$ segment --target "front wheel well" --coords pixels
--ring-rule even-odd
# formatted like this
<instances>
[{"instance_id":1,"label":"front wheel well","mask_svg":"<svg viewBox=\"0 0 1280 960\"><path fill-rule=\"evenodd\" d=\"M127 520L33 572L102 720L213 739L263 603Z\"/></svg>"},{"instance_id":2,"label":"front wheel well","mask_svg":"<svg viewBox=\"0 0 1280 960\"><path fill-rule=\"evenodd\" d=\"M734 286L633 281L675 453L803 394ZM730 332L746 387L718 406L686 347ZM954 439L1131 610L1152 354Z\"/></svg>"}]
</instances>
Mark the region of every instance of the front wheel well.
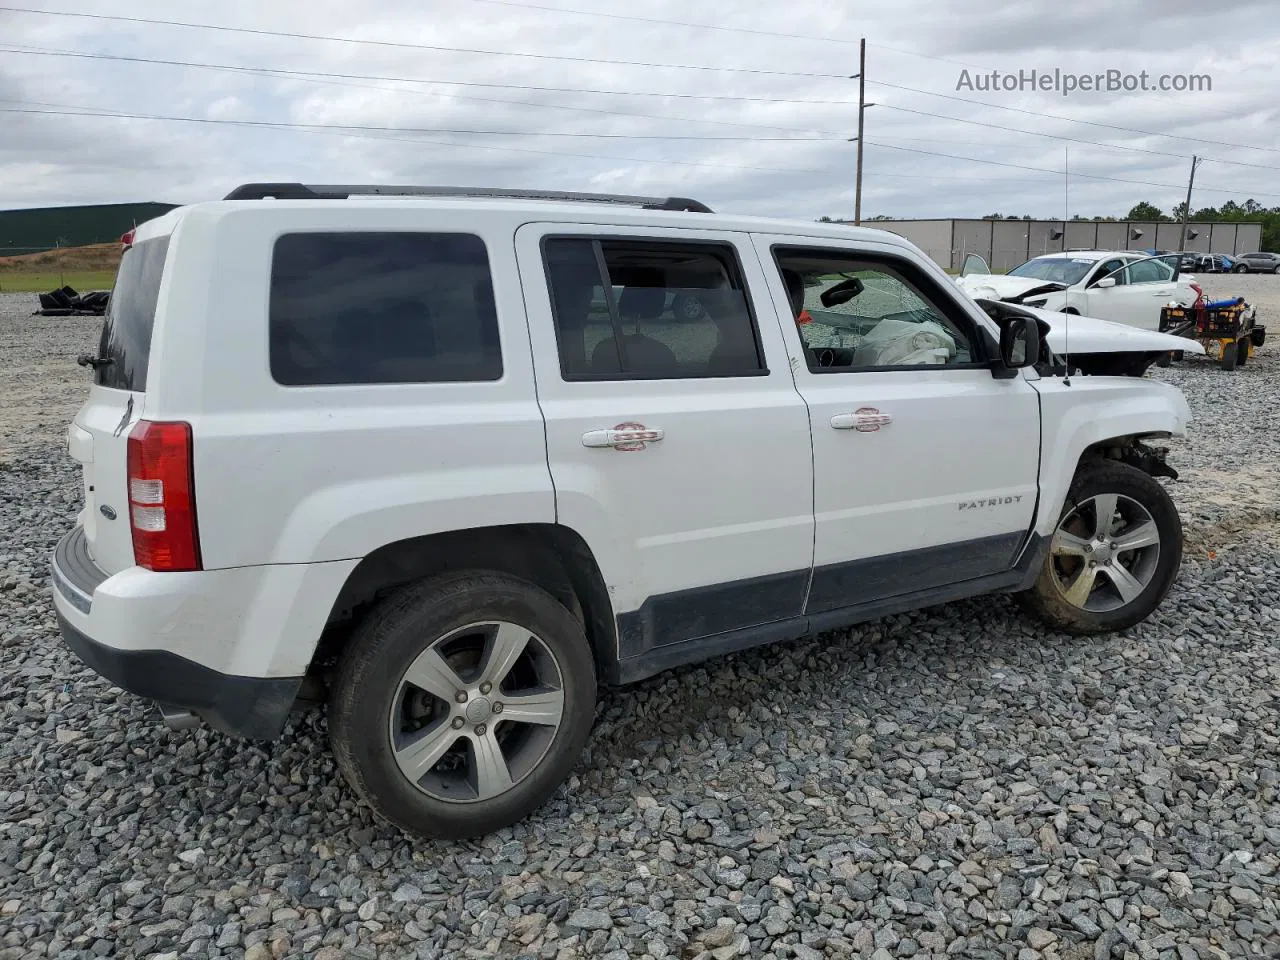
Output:
<instances>
[{"instance_id":1,"label":"front wheel well","mask_svg":"<svg viewBox=\"0 0 1280 960\"><path fill-rule=\"evenodd\" d=\"M1152 432L1140 434L1132 434L1106 439L1092 444L1084 450L1077 466L1077 473L1091 463L1106 460L1120 461L1136 468L1153 477L1166 477L1176 480L1179 473L1166 463L1168 448L1148 445L1145 441L1168 439L1171 435L1166 432Z\"/></svg>"},{"instance_id":2,"label":"front wheel well","mask_svg":"<svg viewBox=\"0 0 1280 960\"><path fill-rule=\"evenodd\" d=\"M502 572L532 583L550 593L583 624L599 673L616 657L616 626L607 588L590 548L577 532L558 524L534 523L460 530L408 538L385 545L366 555L348 577L334 602L310 665L307 700L320 697L328 677L346 645L356 624L384 597L405 585L447 572L465 570Z\"/></svg>"}]
</instances>

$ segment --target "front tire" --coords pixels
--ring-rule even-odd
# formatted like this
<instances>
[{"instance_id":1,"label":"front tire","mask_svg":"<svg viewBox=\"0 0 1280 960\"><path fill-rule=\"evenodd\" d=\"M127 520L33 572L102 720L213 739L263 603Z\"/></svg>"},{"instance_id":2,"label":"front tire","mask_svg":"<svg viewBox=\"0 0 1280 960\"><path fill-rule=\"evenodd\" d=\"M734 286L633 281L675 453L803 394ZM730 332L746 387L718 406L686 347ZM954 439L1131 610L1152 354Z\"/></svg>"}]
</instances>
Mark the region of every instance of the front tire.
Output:
<instances>
[{"instance_id":1,"label":"front tire","mask_svg":"<svg viewBox=\"0 0 1280 960\"><path fill-rule=\"evenodd\" d=\"M1233 268L1232 272L1237 274L1242 273L1248 273L1248 267L1244 265L1237 265Z\"/></svg>"},{"instance_id":2,"label":"front tire","mask_svg":"<svg viewBox=\"0 0 1280 960\"><path fill-rule=\"evenodd\" d=\"M1222 346L1220 357L1220 366L1222 370L1230 372L1236 369L1238 362L1238 346L1236 342L1232 342Z\"/></svg>"},{"instance_id":3,"label":"front tire","mask_svg":"<svg viewBox=\"0 0 1280 960\"><path fill-rule=\"evenodd\" d=\"M1075 635L1107 633L1126 629L1146 619L1167 595L1180 567L1183 540L1181 520L1169 495L1155 479L1136 468L1114 461L1094 461L1081 467L1069 491L1043 566L1032 588L1017 596L1023 608L1054 628Z\"/></svg>"},{"instance_id":4,"label":"front tire","mask_svg":"<svg viewBox=\"0 0 1280 960\"><path fill-rule=\"evenodd\" d=\"M343 655L329 706L330 740L340 770L353 791L379 815L407 832L423 837L456 840L484 835L523 819L549 799L577 762L591 729L596 699L596 679L591 651L581 622L551 595L529 583L501 573L471 572L442 575L409 586L385 599L358 627Z\"/></svg>"}]
</instances>

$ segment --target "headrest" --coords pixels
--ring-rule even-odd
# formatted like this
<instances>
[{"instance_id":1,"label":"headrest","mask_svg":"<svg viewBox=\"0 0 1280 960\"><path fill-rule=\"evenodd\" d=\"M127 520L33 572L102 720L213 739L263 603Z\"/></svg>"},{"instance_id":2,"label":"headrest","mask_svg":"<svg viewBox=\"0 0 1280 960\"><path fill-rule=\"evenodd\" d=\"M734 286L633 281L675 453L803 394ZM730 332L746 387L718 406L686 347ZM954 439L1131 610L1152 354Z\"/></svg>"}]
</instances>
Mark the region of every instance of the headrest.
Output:
<instances>
[{"instance_id":1,"label":"headrest","mask_svg":"<svg viewBox=\"0 0 1280 960\"><path fill-rule=\"evenodd\" d=\"M618 308L621 315L628 319L649 320L660 316L664 310L667 291L663 286L626 286L618 300Z\"/></svg>"}]
</instances>

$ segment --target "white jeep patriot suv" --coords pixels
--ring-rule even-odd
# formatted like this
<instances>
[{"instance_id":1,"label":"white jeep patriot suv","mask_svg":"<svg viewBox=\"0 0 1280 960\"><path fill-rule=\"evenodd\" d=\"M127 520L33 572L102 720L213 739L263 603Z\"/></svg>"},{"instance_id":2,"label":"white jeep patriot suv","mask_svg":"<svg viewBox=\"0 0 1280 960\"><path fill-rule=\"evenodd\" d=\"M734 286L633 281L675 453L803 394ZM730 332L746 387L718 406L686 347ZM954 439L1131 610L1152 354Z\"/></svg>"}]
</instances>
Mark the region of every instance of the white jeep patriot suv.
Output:
<instances>
[{"instance_id":1,"label":"white jeep patriot suv","mask_svg":"<svg viewBox=\"0 0 1280 960\"><path fill-rule=\"evenodd\" d=\"M1181 522L1157 475L1175 475L1147 440L1184 434L1190 410L1175 388L1135 376L1073 376L1046 342L1047 325L1018 305L973 300L913 244L881 230L715 215L697 201L467 189L254 184L144 223L129 235L96 354L81 357L94 382L68 433L69 454L83 465L85 507L51 558L54 600L65 643L107 680L157 703L172 726L204 721L233 736L277 738L294 703L325 696L333 749L349 785L380 815L419 836L470 837L510 824L539 807L569 775L592 728L598 685L629 683L696 660L980 593L1012 592L1053 628L1078 633L1123 630L1147 617L1168 591L1181 562Z\"/></svg>"}]
</instances>

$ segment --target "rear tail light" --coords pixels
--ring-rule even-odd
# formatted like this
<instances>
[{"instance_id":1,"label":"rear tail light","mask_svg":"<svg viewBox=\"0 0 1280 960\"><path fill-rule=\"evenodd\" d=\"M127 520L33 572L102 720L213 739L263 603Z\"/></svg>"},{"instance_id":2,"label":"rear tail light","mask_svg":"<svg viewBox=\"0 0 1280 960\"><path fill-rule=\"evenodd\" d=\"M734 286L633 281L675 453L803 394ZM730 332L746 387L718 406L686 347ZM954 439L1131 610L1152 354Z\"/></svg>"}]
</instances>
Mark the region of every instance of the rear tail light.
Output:
<instances>
[{"instance_id":1,"label":"rear tail light","mask_svg":"<svg viewBox=\"0 0 1280 960\"><path fill-rule=\"evenodd\" d=\"M127 467L130 517L135 564L154 571L189 571L201 569L194 496L192 435L190 425L184 422L157 422L140 420L130 433L127 445Z\"/></svg>"},{"instance_id":2,"label":"rear tail light","mask_svg":"<svg viewBox=\"0 0 1280 960\"><path fill-rule=\"evenodd\" d=\"M120 239L121 247L121 252L127 251L133 244L136 232L136 229L131 229L122 235Z\"/></svg>"}]
</instances>

